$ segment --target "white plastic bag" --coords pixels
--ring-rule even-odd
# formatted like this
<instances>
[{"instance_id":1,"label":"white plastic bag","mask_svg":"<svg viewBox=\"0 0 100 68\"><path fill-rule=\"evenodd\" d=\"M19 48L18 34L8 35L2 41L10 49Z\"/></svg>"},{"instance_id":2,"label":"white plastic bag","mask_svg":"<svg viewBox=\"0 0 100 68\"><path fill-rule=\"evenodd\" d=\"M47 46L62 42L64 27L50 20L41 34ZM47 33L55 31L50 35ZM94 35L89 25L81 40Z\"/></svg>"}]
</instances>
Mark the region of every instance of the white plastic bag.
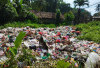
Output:
<instances>
[{"instance_id":1,"label":"white plastic bag","mask_svg":"<svg viewBox=\"0 0 100 68\"><path fill-rule=\"evenodd\" d=\"M94 67L96 64L97 62L98 64L100 56L96 53L95 52L91 52L89 55L89 58L88 56L87 60L85 64L85 68L94 68Z\"/></svg>"}]
</instances>

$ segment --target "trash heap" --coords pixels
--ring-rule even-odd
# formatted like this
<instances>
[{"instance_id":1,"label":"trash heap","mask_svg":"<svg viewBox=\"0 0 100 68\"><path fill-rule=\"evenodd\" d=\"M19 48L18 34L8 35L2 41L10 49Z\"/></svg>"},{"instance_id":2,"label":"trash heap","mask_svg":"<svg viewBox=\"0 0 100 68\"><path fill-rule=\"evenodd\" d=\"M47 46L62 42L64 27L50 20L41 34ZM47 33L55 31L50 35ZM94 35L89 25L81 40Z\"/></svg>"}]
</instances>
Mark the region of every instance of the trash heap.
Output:
<instances>
[{"instance_id":1,"label":"trash heap","mask_svg":"<svg viewBox=\"0 0 100 68\"><path fill-rule=\"evenodd\" d=\"M27 26L28 27L18 28L14 28L10 27L0 30L0 59L1 61L4 57L4 59L8 59L6 58L5 57L5 52L9 50L9 47L13 47L14 46L14 42L20 31L22 31L26 32L26 35L23 40L22 45L22 46L25 45L25 47L26 47L33 50L33 54L36 56L37 60L43 59L45 60L50 58L55 59L62 59L71 60L75 59L73 60L78 60L82 61L87 58L89 53L91 52L95 52L96 53L100 56L100 44L94 43L93 41L79 40L76 38L78 35L81 35L81 32L76 29L78 28L67 26L63 26L55 28L31 28Z\"/></svg>"}]
</instances>

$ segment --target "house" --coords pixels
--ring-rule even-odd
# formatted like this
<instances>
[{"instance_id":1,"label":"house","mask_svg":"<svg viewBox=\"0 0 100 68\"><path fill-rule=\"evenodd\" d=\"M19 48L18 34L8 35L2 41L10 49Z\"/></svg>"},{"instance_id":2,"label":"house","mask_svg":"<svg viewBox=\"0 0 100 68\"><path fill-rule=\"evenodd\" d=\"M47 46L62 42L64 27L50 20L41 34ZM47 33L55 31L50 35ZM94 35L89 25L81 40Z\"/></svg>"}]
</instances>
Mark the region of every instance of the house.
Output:
<instances>
[{"instance_id":1,"label":"house","mask_svg":"<svg viewBox=\"0 0 100 68\"><path fill-rule=\"evenodd\" d=\"M100 16L93 16L92 19L92 21L100 21Z\"/></svg>"},{"instance_id":2,"label":"house","mask_svg":"<svg viewBox=\"0 0 100 68\"><path fill-rule=\"evenodd\" d=\"M33 13L38 17L38 18L44 22L49 22L47 21L51 22L54 22L56 19L56 13L48 12L44 12L32 10L29 11ZM60 17L61 20L64 20L64 15L61 14Z\"/></svg>"}]
</instances>

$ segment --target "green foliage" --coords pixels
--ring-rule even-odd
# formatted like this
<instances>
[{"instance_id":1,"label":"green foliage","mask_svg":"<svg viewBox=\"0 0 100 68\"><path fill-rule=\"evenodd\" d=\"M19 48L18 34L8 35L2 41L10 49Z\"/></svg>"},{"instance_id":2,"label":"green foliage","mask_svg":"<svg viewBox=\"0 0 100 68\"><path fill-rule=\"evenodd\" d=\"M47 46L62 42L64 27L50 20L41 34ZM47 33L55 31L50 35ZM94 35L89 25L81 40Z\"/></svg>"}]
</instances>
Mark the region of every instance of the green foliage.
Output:
<instances>
[{"instance_id":1,"label":"green foliage","mask_svg":"<svg viewBox=\"0 0 100 68\"><path fill-rule=\"evenodd\" d=\"M0 18L1 16L0 21L1 23L10 21L14 19L14 18L18 16L16 9L15 9L11 3L8 3L4 5L5 6L1 8L0 13Z\"/></svg>"},{"instance_id":2,"label":"green foliage","mask_svg":"<svg viewBox=\"0 0 100 68\"><path fill-rule=\"evenodd\" d=\"M34 22L30 20L28 20L24 22L19 22L21 21L17 22L12 22L5 24L3 25L5 26L0 26L0 30L1 29L9 27L24 27L29 26L33 28L46 27L55 28L57 26L54 24L37 24L37 22L32 23Z\"/></svg>"},{"instance_id":3,"label":"green foliage","mask_svg":"<svg viewBox=\"0 0 100 68\"><path fill-rule=\"evenodd\" d=\"M40 11L44 11L46 8L47 3L46 0L34 0L36 1L32 2L32 8L35 10Z\"/></svg>"},{"instance_id":4,"label":"green foliage","mask_svg":"<svg viewBox=\"0 0 100 68\"><path fill-rule=\"evenodd\" d=\"M23 21L29 19L33 21L33 20L36 21L37 21L37 18L34 14L30 13L29 9L30 10L29 6L27 6L27 8L25 4L23 4L23 0L13 0L11 3L10 0L1 0L0 3L0 18L1 16L0 21L1 25L2 25L8 22L15 21L15 20L18 21Z\"/></svg>"},{"instance_id":5,"label":"green foliage","mask_svg":"<svg viewBox=\"0 0 100 68\"><path fill-rule=\"evenodd\" d=\"M25 35L25 32L20 32L16 39L14 43L15 45L16 46L11 48L10 46L10 50L13 56L15 56L17 54L17 50L21 44L22 40Z\"/></svg>"},{"instance_id":6,"label":"green foliage","mask_svg":"<svg viewBox=\"0 0 100 68\"><path fill-rule=\"evenodd\" d=\"M30 0L23 0L23 4L25 4L29 6L30 6ZM31 0L31 1L32 1L33 0Z\"/></svg>"},{"instance_id":7,"label":"green foliage","mask_svg":"<svg viewBox=\"0 0 100 68\"><path fill-rule=\"evenodd\" d=\"M16 39L14 43L16 48L18 48L21 44L23 37L24 39L25 33L26 32L20 32Z\"/></svg>"},{"instance_id":8,"label":"green foliage","mask_svg":"<svg viewBox=\"0 0 100 68\"><path fill-rule=\"evenodd\" d=\"M73 21L75 17L73 13L71 11L67 13L66 12L64 16L65 18L65 22L69 22L67 23L69 24Z\"/></svg>"},{"instance_id":9,"label":"green foliage","mask_svg":"<svg viewBox=\"0 0 100 68\"><path fill-rule=\"evenodd\" d=\"M78 24L81 23L81 18L80 20L81 15L80 17L81 13L81 7L85 5L89 6L89 4L88 0L76 0L74 1L75 7L78 6L79 7L78 10L75 22L77 22L74 24Z\"/></svg>"},{"instance_id":10,"label":"green foliage","mask_svg":"<svg viewBox=\"0 0 100 68\"><path fill-rule=\"evenodd\" d=\"M68 4L64 2L62 2L59 6L59 8L62 14L63 12L63 14L70 11L71 9L69 2Z\"/></svg>"},{"instance_id":11,"label":"green foliage","mask_svg":"<svg viewBox=\"0 0 100 68\"><path fill-rule=\"evenodd\" d=\"M60 15L61 13L59 9L57 9L56 15L56 19L60 19Z\"/></svg>"},{"instance_id":12,"label":"green foliage","mask_svg":"<svg viewBox=\"0 0 100 68\"><path fill-rule=\"evenodd\" d=\"M76 0L74 1L75 7L77 6L80 6L89 5L88 2L88 0Z\"/></svg>"},{"instance_id":13,"label":"green foliage","mask_svg":"<svg viewBox=\"0 0 100 68\"><path fill-rule=\"evenodd\" d=\"M20 0L20 2L18 2L22 5L23 4L23 0Z\"/></svg>"},{"instance_id":14,"label":"green foliage","mask_svg":"<svg viewBox=\"0 0 100 68\"><path fill-rule=\"evenodd\" d=\"M74 24L77 24L77 21L80 19L80 23L86 23L91 20L91 16L92 18L91 13L84 9L80 9L81 12L80 17L78 20L78 9L75 8L71 10L73 13L75 17L74 20Z\"/></svg>"},{"instance_id":15,"label":"green foliage","mask_svg":"<svg viewBox=\"0 0 100 68\"><path fill-rule=\"evenodd\" d=\"M23 8L22 3L21 5L19 0L15 0L15 4L18 6L15 7L17 11L18 15L20 15L22 11L22 6Z\"/></svg>"},{"instance_id":16,"label":"green foliage","mask_svg":"<svg viewBox=\"0 0 100 68\"><path fill-rule=\"evenodd\" d=\"M100 3L99 3L96 8L96 11L100 12Z\"/></svg>"},{"instance_id":17,"label":"green foliage","mask_svg":"<svg viewBox=\"0 0 100 68\"><path fill-rule=\"evenodd\" d=\"M92 16L100 16L100 12L96 13Z\"/></svg>"},{"instance_id":18,"label":"green foliage","mask_svg":"<svg viewBox=\"0 0 100 68\"><path fill-rule=\"evenodd\" d=\"M56 16L56 23L54 23L58 26L60 22L60 17L61 13L59 9L57 9Z\"/></svg>"},{"instance_id":19,"label":"green foliage","mask_svg":"<svg viewBox=\"0 0 100 68\"><path fill-rule=\"evenodd\" d=\"M23 55L19 55L19 57L17 59L18 59L18 61L20 61L20 62L25 62L27 66L31 66L32 65L32 61L36 61L36 59L35 56L32 55L32 51L27 49L22 49ZM32 60L32 61L31 60Z\"/></svg>"},{"instance_id":20,"label":"green foliage","mask_svg":"<svg viewBox=\"0 0 100 68\"><path fill-rule=\"evenodd\" d=\"M17 38L16 39L15 43L14 41L15 47L10 48L12 47L9 48L10 52L10 56L8 51L6 54L9 59L5 62L6 63L4 64L9 66L6 68L17 68L17 60L15 59L15 55L16 57L18 47L21 45L22 40L25 35L25 33L24 32L20 32Z\"/></svg>"},{"instance_id":21,"label":"green foliage","mask_svg":"<svg viewBox=\"0 0 100 68\"><path fill-rule=\"evenodd\" d=\"M17 54L17 50L21 44L22 40L25 35L25 32L20 32L16 39L15 43L14 41L15 47L13 47L9 49L11 53L11 56L7 57L9 58L5 64L5 65L9 65L8 66L7 68L18 68L17 63L19 62L17 61L24 62L25 62L26 65L31 66L32 65L32 61L36 61L36 60L35 56L32 55L32 51L24 48L22 48L22 53L24 54L19 55L16 60L15 55ZM8 53L7 52L7 54L8 54Z\"/></svg>"},{"instance_id":22,"label":"green foliage","mask_svg":"<svg viewBox=\"0 0 100 68\"><path fill-rule=\"evenodd\" d=\"M25 9L27 8L24 8L23 4L22 6L23 0L18 1L20 0L15 0L15 4L16 2L17 7L15 7L17 11L18 15L18 20L22 20L21 21L27 17L27 12L29 12Z\"/></svg>"},{"instance_id":23,"label":"green foliage","mask_svg":"<svg viewBox=\"0 0 100 68\"><path fill-rule=\"evenodd\" d=\"M0 9L6 4L10 2L10 0L0 0Z\"/></svg>"},{"instance_id":24,"label":"green foliage","mask_svg":"<svg viewBox=\"0 0 100 68\"><path fill-rule=\"evenodd\" d=\"M17 20L20 21L28 20L28 19L33 21L37 21L39 19L35 16L36 15L32 13L28 10L30 10L29 6L28 6L24 4L23 6L23 0L18 1L18 0L15 1L15 2L17 5L16 9L19 16L18 16Z\"/></svg>"},{"instance_id":25,"label":"green foliage","mask_svg":"<svg viewBox=\"0 0 100 68\"><path fill-rule=\"evenodd\" d=\"M56 12L56 9L58 9L60 5L63 1L64 0L35 0L31 2L32 9L39 11L54 12Z\"/></svg>"},{"instance_id":26,"label":"green foliage","mask_svg":"<svg viewBox=\"0 0 100 68\"><path fill-rule=\"evenodd\" d=\"M80 22L86 22L90 21L91 17L92 17L91 14L91 13L84 9L81 9Z\"/></svg>"},{"instance_id":27,"label":"green foliage","mask_svg":"<svg viewBox=\"0 0 100 68\"><path fill-rule=\"evenodd\" d=\"M13 58L10 58L9 61L8 59L4 65L8 65L9 66L4 68L18 68L17 64L17 60Z\"/></svg>"},{"instance_id":28,"label":"green foliage","mask_svg":"<svg viewBox=\"0 0 100 68\"><path fill-rule=\"evenodd\" d=\"M65 60L61 60L57 62L57 68L68 68L71 64L68 62L63 61Z\"/></svg>"},{"instance_id":29,"label":"green foliage","mask_svg":"<svg viewBox=\"0 0 100 68\"><path fill-rule=\"evenodd\" d=\"M100 21L94 21L90 22L86 24L80 24L75 26L80 30L81 30L82 35L78 36L78 39L83 40L83 39L86 40L93 41L99 43L100 43Z\"/></svg>"},{"instance_id":30,"label":"green foliage","mask_svg":"<svg viewBox=\"0 0 100 68\"><path fill-rule=\"evenodd\" d=\"M28 12L27 15L27 19L29 19L36 22L38 21L38 17L34 14L30 12Z\"/></svg>"}]
</instances>

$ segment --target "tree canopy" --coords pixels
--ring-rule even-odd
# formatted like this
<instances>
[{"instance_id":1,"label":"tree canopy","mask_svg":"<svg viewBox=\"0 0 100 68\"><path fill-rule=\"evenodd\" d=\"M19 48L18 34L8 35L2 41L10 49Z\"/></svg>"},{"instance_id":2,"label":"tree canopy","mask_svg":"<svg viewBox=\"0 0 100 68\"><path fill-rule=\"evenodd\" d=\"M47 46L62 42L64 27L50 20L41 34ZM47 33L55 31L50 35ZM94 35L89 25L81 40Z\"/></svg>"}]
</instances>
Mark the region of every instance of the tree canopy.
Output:
<instances>
[{"instance_id":1,"label":"tree canopy","mask_svg":"<svg viewBox=\"0 0 100 68\"><path fill-rule=\"evenodd\" d=\"M30 10L33 10L43 12L47 12L56 13L57 20L56 19L56 23L59 18L60 18L60 14L64 15L65 14L71 11L74 15L75 17L75 23L77 23L76 21L80 20L82 19L78 19L84 17L84 15L87 19L88 15L87 17L88 14L90 17L90 13L87 11L83 12L85 11L81 9L83 7L81 6L88 5L89 5L88 0L74 0L75 7L79 6L78 7L78 9L76 8L72 8L69 3L66 3L62 0L0 0L0 17L1 15L0 21L1 23L11 21L23 21L28 19L35 20L35 18L37 18L35 15L30 12ZM98 5L97 9L99 12L100 7ZM59 13L58 11L59 8Z\"/></svg>"},{"instance_id":2,"label":"tree canopy","mask_svg":"<svg viewBox=\"0 0 100 68\"><path fill-rule=\"evenodd\" d=\"M100 4L98 4L96 8L96 11L100 12Z\"/></svg>"},{"instance_id":3,"label":"tree canopy","mask_svg":"<svg viewBox=\"0 0 100 68\"><path fill-rule=\"evenodd\" d=\"M74 3L76 8L78 6L79 7L78 10L77 14L77 18L75 18L76 20L75 19L76 24L79 24L81 21L80 17L81 13L81 7L85 5L89 6L89 4L88 0L75 0Z\"/></svg>"}]
</instances>

